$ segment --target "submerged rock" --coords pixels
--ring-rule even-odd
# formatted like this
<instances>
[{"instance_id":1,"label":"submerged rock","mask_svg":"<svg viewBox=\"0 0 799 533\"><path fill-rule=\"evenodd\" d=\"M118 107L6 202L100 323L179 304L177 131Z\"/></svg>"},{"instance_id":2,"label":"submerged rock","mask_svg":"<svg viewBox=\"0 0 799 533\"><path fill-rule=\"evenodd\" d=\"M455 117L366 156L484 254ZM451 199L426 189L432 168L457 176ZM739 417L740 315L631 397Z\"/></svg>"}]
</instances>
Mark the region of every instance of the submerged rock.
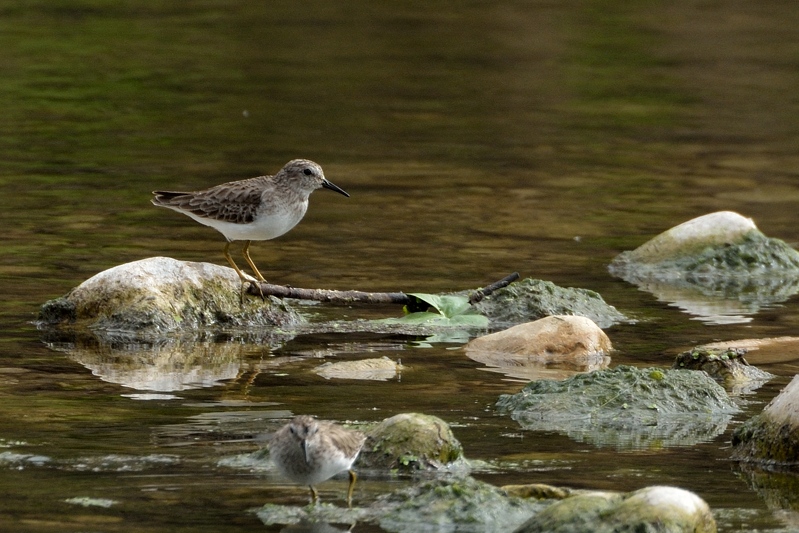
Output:
<instances>
[{"instance_id":1,"label":"submerged rock","mask_svg":"<svg viewBox=\"0 0 799 533\"><path fill-rule=\"evenodd\" d=\"M531 518L517 529L515 533L607 533L630 532L659 533L713 533L717 531L715 520L707 503L694 493L679 488L663 486L651 486L626 494L603 492L588 492L575 495L553 504Z\"/></svg>"},{"instance_id":2,"label":"submerged rock","mask_svg":"<svg viewBox=\"0 0 799 533\"><path fill-rule=\"evenodd\" d=\"M733 459L755 463L761 465L794 467L799 464L799 374L764 408L763 412L748 420L733 433L732 443L734 448Z\"/></svg>"},{"instance_id":3,"label":"submerged rock","mask_svg":"<svg viewBox=\"0 0 799 533\"><path fill-rule=\"evenodd\" d=\"M767 237L758 230L752 220L730 211L708 214L688 221L664 232L634 250L621 253L608 265L611 273L654 294L663 301L673 302L691 313L718 322L739 322L744 320L741 315L752 314L763 305L785 300L799 291L799 253L781 240Z\"/></svg>"},{"instance_id":4,"label":"submerged rock","mask_svg":"<svg viewBox=\"0 0 799 533\"><path fill-rule=\"evenodd\" d=\"M611 445L620 448L685 445L709 440L724 431L733 414L740 411L723 388L705 373L687 370L640 369L628 366L620 366L610 370L602 370L556 382L542 380L529 383L520 393L500 396L497 406L502 412L507 412L524 428L530 430L559 432L579 441L587 441L599 446Z\"/></svg>"},{"instance_id":5,"label":"submerged rock","mask_svg":"<svg viewBox=\"0 0 799 533\"><path fill-rule=\"evenodd\" d=\"M139 336L159 336L169 332L203 328L241 326L286 326L300 323L302 317L277 298L269 298L265 301L251 297L240 298L241 281L231 268L206 263L186 262L164 257L156 257L120 265L102 272L87 280L63 297L45 303L40 310L40 326L80 327L117 334L124 332Z\"/></svg>"},{"instance_id":6,"label":"submerged rock","mask_svg":"<svg viewBox=\"0 0 799 533\"><path fill-rule=\"evenodd\" d=\"M401 413L385 420L367 432L367 440L359 457L359 463L369 467L373 467L404 471L438 469L463 460L463 452L461 444L455 437L448 424L438 417L416 413Z\"/></svg>"},{"instance_id":7,"label":"submerged rock","mask_svg":"<svg viewBox=\"0 0 799 533\"><path fill-rule=\"evenodd\" d=\"M614 307L606 303L598 293L585 289L560 287L550 282L528 278L514 283L496 291L473 305L476 310L489 318L494 326L518 324L553 315L577 315L587 317L603 328L629 319Z\"/></svg>"},{"instance_id":8,"label":"submerged rock","mask_svg":"<svg viewBox=\"0 0 799 533\"><path fill-rule=\"evenodd\" d=\"M681 353L676 358L672 368L679 369L702 370L734 393L738 394L752 391L775 376L749 364L743 356L748 350L740 348L719 349L698 347L693 350Z\"/></svg>"},{"instance_id":9,"label":"submerged rock","mask_svg":"<svg viewBox=\"0 0 799 533\"><path fill-rule=\"evenodd\" d=\"M573 372L589 372L607 367L611 359L606 355L613 349L610 340L604 332L590 319L580 316L551 316L536 321L518 325L502 331L473 339L465 347L467 356L490 367L504 369L507 374L514 377L544 377L546 368L558 368Z\"/></svg>"},{"instance_id":10,"label":"submerged rock","mask_svg":"<svg viewBox=\"0 0 799 533\"><path fill-rule=\"evenodd\" d=\"M326 379L350 379L363 380L384 381L395 378L403 368L401 364L385 356L381 358L374 358L351 361L327 362L313 369L313 372Z\"/></svg>"}]
</instances>

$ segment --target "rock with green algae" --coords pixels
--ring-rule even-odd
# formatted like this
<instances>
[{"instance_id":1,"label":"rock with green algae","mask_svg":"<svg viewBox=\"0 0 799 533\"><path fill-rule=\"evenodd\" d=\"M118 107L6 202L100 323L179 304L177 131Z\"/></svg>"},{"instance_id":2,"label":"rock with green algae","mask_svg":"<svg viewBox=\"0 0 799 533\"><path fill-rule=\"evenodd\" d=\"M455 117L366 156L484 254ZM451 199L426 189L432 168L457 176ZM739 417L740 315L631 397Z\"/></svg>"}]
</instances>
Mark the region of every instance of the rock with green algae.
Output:
<instances>
[{"instance_id":1,"label":"rock with green algae","mask_svg":"<svg viewBox=\"0 0 799 533\"><path fill-rule=\"evenodd\" d=\"M713 533L717 531L715 520L707 503L694 493L679 488L662 486L651 486L626 494L603 492L586 492L569 497L553 504L531 518L517 529L516 533L692 533Z\"/></svg>"},{"instance_id":2,"label":"rock with green algae","mask_svg":"<svg viewBox=\"0 0 799 533\"><path fill-rule=\"evenodd\" d=\"M455 477L447 475L445 479L428 480L381 496L369 506L347 509L326 503L297 507L267 504L255 511L265 525L286 524L315 525L327 523L344 524L379 524L381 530L406 533L452 531L491 533L507 532L520 525L532 515L544 509L551 501L532 501L521 498L508 496L502 489L469 477Z\"/></svg>"},{"instance_id":3,"label":"rock with green algae","mask_svg":"<svg viewBox=\"0 0 799 533\"><path fill-rule=\"evenodd\" d=\"M759 413L734 431L732 439L734 450L733 459L771 468L779 467L795 469L799 463L799 374Z\"/></svg>"},{"instance_id":4,"label":"rock with green algae","mask_svg":"<svg viewBox=\"0 0 799 533\"><path fill-rule=\"evenodd\" d=\"M158 337L172 332L211 328L247 326L291 326L302 322L301 317L283 302L274 298L262 299L245 296L242 302L240 295L241 282L235 271L229 268L207 263L186 262L164 257L154 257L117 266L102 272L85 281L63 297L46 302L40 310L39 326L78 329L88 328L96 332L126 333L138 337Z\"/></svg>"},{"instance_id":5,"label":"rock with green algae","mask_svg":"<svg viewBox=\"0 0 799 533\"><path fill-rule=\"evenodd\" d=\"M629 319L613 306L606 303L598 293L585 289L560 287L548 281L526 278L494 292L474 305L475 310L488 317L494 327L518 324L553 315L577 315L589 318L601 328L605 328Z\"/></svg>"},{"instance_id":6,"label":"rock with green algae","mask_svg":"<svg viewBox=\"0 0 799 533\"><path fill-rule=\"evenodd\" d=\"M437 417L418 413L402 413L386 419L366 432L367 440L360 454L359 463L367 467L404 471L439 469L464 462L462 446L455 437L447 423Z\"/></svg>"},{"instance_id":7,"label":"rock with green algae","mask_svg":"<svg viewBox=\"0 0 799 533\"><path fill-rule=\"evenodd\" d=\"M679 369L702 370L736 394L751 392L775 376L749 364L744 357L748 350L732 348L723 349L700 347L681 353L676 358L672 368Z\"/></svg>"},{"instance_id":8,"label":"rock with green algae","mask_svg":"<svg viewBox=\"0 0 799 533\"><path fill-rule=\"evenodd\" d=\"M376 509L385 508L378 520L380 527L391 532L447 531L484 532L507 532L520 525L532 515L544 509L549 502L532 501L509 496L499 488L469 477L444 480L431 480L380 498L375 504Z\"/></svg>"},{"instance_id":9,"label":"rock with green algae","mask_svg":"<svg viewBox=\"0 0 799 533\"><path fill-rule=\"evenodd\" d=\"M609 266L610 273L629 282L648 287L650 283L662 282L678 287L697 288L710 296L721 296L763 303L783 300L799 290L799 253L781 240L767 237L759 231L752 220L732 211L722 211L695 218L662 233L634 250L620 253Z\"/></svg>"},{"instance_id":10,"label":"rock with green algae","mask_svg":"<svg viewBox=\"0 0 799 533\"><path fill-rule=\"evenodd\" d=\"M639 448L687 445L709 440L724 431L733 414L741 411L724 389L704 372L620 366L613 369L578 375L562 381L543 380L531 382L517 394L501 396L497 403L498 410L509 413L524 429L556 432L565 434L576 440L590 442L598 446L614 446L618 448Z\"/></svg>"}]
</instances>

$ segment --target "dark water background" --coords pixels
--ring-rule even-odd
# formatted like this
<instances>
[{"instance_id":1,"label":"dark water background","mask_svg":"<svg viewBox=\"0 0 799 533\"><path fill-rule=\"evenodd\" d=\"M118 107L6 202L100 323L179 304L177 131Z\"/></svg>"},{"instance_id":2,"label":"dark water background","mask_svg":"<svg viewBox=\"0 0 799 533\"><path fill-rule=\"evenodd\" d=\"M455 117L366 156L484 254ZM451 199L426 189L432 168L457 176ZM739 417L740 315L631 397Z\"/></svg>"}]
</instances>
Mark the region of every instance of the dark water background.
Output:
<instances>
[{"instance_id":1,"label":"dark water background","mask_svg":"<svg viewBox=\"0 0 799 533\"><path fill-rule=\"evenodd\" d=\"M607 330L617 350L612 364L669 366L675 354L700 342L796 334L799 305L795 297L731 324L710 324L608 275L606 265L619 253L680 222L718 210L734 210L752 218L767 235L799 243L799 10L793 0L370 3L199 1L177 3L84 1L0 2L0 448L0 531L254 531L267 529L248 510L267 502L303 505L306 491L265 472L220 467L218 461L257 449L244 438L267 426L268 417L305 412L331 419L370 422L407 410L435 414L451 423L468 456L494 466L476 476L497 485L527 481L619 491L666 483L695 491L716 510L721 531L781 530L799 522L796 512L753 489L728 459L730 430L763 407L798 370L792 359L763 366L779 377L749 397L748 410L714 441L677 448L618 450L577 442L561 435L525 432L492 408L498 394L517 391L521 384L482 369L451 344L425 345L415 338L348 334L307 335L275 342L209 338L165 348L166 359L137 367L100 345L67 354L50 348L32 324L39 306L110 266L157 255L224 264L219 234L149 203L151 189L197 189L230 180L274 172L294 157L314 159L351 198L318 191L305 220L286 237L253 246L253 257L271 281L296 286L437 292L482 286L511 272L598 291L607 301L640 321ZM386 355L408 367L392 381L327 381L309 371L321 363ZM152 396L141 386L184 365L198 372L193 387ZM363 505L407 481L363 476L356 495ZM398 309L322 309L327 317L397 316ZM75 497L109 498L119 503L107 509L65 503ZM322 487L323 499L339 502L345 485L334 481ZM193 353L191 364L170 356Z\"/></svg>"}]
</instances>

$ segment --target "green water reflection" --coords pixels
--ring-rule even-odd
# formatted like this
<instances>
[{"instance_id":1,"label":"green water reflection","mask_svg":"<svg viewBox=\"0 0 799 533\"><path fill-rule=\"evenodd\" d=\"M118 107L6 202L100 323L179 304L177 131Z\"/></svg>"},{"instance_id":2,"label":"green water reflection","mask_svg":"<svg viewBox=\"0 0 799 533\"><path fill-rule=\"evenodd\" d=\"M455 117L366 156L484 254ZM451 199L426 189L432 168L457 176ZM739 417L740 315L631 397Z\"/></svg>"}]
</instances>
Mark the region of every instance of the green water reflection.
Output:
<instances>
[{"instance_id":1,"label":"green water reflection","mask_svg":"<svg viewBox=\"0 0 799 533\"><path fill-rule=\"evenodd\" d=\"M253 245L252 253L270 280L297 286L433 292L477 287L512 272L599 291L607 301L641 320L607 331L617 349L612 363L667 365L686 346L722 339L795 334L798 315L794 299L756 313L747 324L706 324L608 275L606 265L619 252L692 217L727 208L752 217L766 234L798 243L799 116L796 95L799 13L792 2L770 0L754 3L575 1L567 2L367 3L205 1L169 3L87 1L9 2L0 4L0 295L0 491L0 529L19 531L236 531L265 529L248 509L267 503L303 504L305 491L264 472L219 467L219 460L256 450L249 437L273 426L288 412L369 423L402 411L426 411L453 423L469 457L497 465L479 476L495 484L532 482L628 491L649 484L673 484L695 491L719 511L720 532L789 527L794 510L782 511L781 498L764 498L727 464L729 432L697 446L615 452L550 434L527 432L492 410L498 394L518 391L522 384L484 370L451 346L397 336L307 335L272 343L234 335L157 348L160 357L135 366L122 355L126 346L53 345L30 325L40 304L112 265L156 255L221 263L222 236L149 204L151 189L192 189L275 171L294 156L318 160L331 180L353 194L347 203L316 194L304 222L280 240ZM385 356L403 361L402 375L385 382L325 379L312 371L323 362ZM786 361L765 368L781 376L752 396L747 415L758 411L799 368ZM404 481L364 475L356 497L366 503ZM319 313L348 318L385 316L398 310L319 309ZM84 497L112 499L112 507L85 507L65 500ZM341 482L322 486L323 498L338 499Z\"/></svg>"}]
</instances>

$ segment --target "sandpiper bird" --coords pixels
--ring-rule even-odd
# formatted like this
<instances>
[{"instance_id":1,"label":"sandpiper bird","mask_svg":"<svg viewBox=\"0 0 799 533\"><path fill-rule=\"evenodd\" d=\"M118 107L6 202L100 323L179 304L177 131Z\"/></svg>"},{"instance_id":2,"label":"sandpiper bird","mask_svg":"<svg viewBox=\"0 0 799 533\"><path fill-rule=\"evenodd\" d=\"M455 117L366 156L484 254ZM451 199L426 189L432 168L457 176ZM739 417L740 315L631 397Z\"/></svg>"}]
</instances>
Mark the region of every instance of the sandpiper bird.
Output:
<instances>
[{"instance_id":1,"label":"sandpiper bird","mask_svg":"<svg viewBox=\"0 0 799 533\"><path fill-rule=\"evenodd\" d=\"M201 191L185 192L154 191L153 204L185 214L201 224L215 228L227 239L223 253L242 281L242 288L248 281L229 253L230 242L235 241L245 241L241 253L259 281L266 281L257 268L249 255L249 247L252 240L270 240L287 233L301 220L306 212L310 195L314 190L324 187L349 197L348 193L326 179L320 166L310 160L296 159L289 162L274 176L263 176L221 184Z\"/></svg>"},{"instance_id":2,"label":"sandpiper bird","mask_svg":"<svg viewBox=\"0 0 799 533\"><path fill-rule=\"evenodd\" d=\"M346 469L349 473L349 485L347 495L347 506L352 507L352 495L357 477L351 466L357 458L367 436L358 431L349 430L331 422L321 421L306 415L298 415L273 435L269 443L270 456L279 471L286 477L297 483L305 484L310 487L312 503L318 502L319 498L314 485L326 480Z\"/></svg>"}]
</instances>

